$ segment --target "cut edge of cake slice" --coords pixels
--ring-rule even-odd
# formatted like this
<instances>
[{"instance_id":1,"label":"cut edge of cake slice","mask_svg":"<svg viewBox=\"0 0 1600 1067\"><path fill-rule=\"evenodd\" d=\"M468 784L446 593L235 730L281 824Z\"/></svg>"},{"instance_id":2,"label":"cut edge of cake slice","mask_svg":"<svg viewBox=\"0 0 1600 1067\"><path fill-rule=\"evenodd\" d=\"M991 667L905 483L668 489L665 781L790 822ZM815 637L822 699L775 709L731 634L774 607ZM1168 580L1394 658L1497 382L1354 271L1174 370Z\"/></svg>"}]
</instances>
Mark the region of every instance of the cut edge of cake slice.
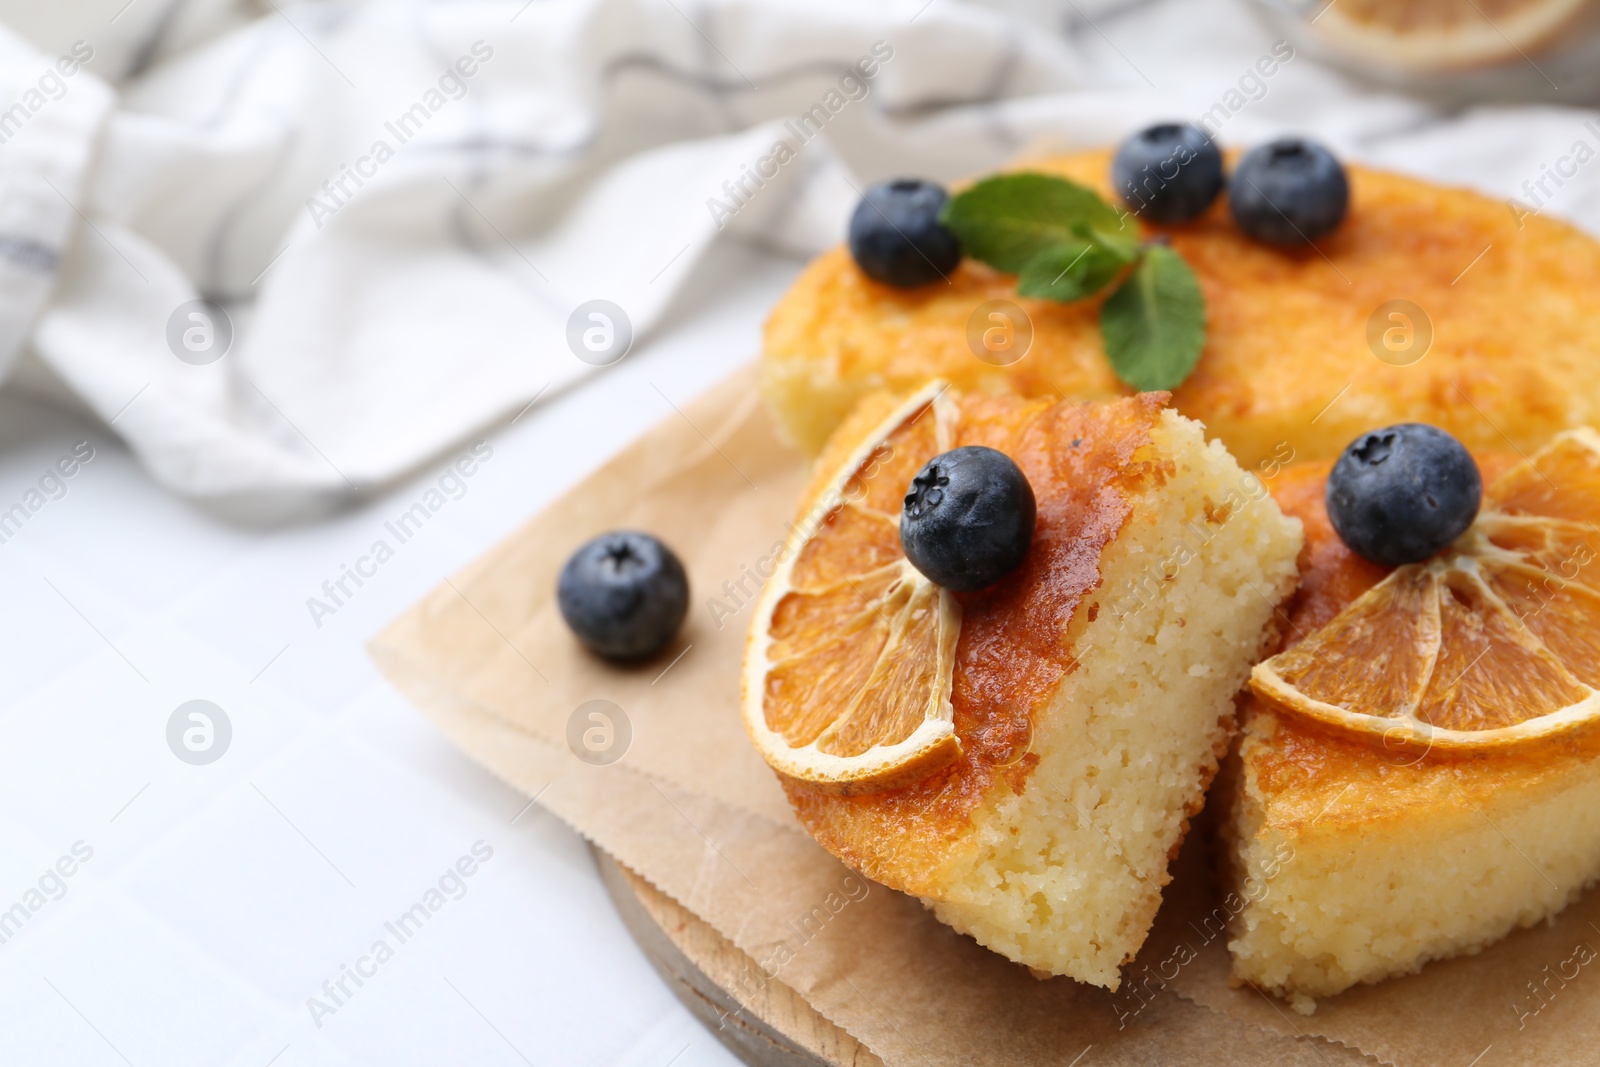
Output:
<instances>
[{"instance_id":1,"label":"cut edge of cake slice","mask_svg":"<svg viewBox=\"0 0 1600 1067\"><path fill-rule=\"evenodd\" d=\"M1232 882L1243 907L1231 922L1229 944L1234 978L1285 999L1301 1013L1314 1012L1316 1000L1360 984L1417 972L1429 961L1476 953L1517 929L1534 925L1566 907L1600 876L1600 750L1458 762L1419 761L1328 736L1246 699L1238 751L1229 757L1230 810L1222 835ZM1300 769L1311 765L1321 768L1314 781Z\"/></svg>"},{"instance_id":2,"label":"cut edge of cake slice","mask_svg":"<svg viewBox=\"0 0 1600 1067\"><path fill-rule=\"evenodd\" d=\"M927 901L942 921L1036 971L1063 975L1116 990L1122 965L1137 953L1154 919L1173 858L1232 737L1235 696L1274 635L1274 611L1295 587L1301 523L1283 515L1257 476L1242 469L1218 441L1207 442L1201 424L1165 409L1142 456L1159 472L1136 497L1129 521L1101 557L1101 585L1077 611L1065 635L1077 662L1035 724L1031 750L1039 759L1020 792L997 786L973 814L973 831L947 861L940 901Z\"/></svg>"}]
</instances>

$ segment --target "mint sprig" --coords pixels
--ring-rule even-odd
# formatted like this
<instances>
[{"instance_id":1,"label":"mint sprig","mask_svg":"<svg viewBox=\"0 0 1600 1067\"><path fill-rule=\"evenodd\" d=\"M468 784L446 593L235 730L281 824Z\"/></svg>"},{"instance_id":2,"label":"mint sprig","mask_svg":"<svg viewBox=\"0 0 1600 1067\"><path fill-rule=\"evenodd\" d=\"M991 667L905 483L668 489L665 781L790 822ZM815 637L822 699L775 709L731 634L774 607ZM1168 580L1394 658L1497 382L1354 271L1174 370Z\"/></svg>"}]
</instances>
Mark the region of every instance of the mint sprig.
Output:
<instances>
[{"instance_id":1,"label":"mint sprig","mask_svg":"<svg viewBox=\"0 0 1600 1067\"><path fill-rule=\"evenodd\" d=\"M1018 295L1069 302L1088 298L1118 283L1101 308L1100 321L1104 349L1115 374L1138 390L1174 389L1185 380L1198 361L1205 337L1205 307L1198 281L1182 257L1165 244L1140 244L1133 223L1085 186L1051 175L1023 172L984 179L951 198L942 212L941 222L959 237L964 253L1018 278Z\"/></svg>"},{"instance_id":2,"label":"mint sprig","mask_svg":"<svg viewBox=\"0 0 1600 1067\"><path fill-rule=\"evenodd\" d=\"M1068 302L1092 296L1113 281L1120 271L1136 258L1089 238L1045 248L1029 259L1019 271L1018 295L1053 299Z\"/></svg>"},{"instance_id":3,"label":"mint sprig","mask_svg":"<svg viewBox=\"0 0 1600 1067\"><path fill-rule=\"evenodd\" d=\"M1195 276L1181 256L1166 245L1150 246L1136 269L1101 307L1100 324L1107 356L1117 376L1135 388L1146 391L1172 388L1184 381L1196 365L1204 342L1205 313L1203 296Z\"/></svg>"},{"instance_id":4,"label":"mint sprig","mask_svg":"<svg viewBox=\"0 0 1600 1067\"><path fill-rule=\"evenodd\" d=\"M1115 235L1124 227L1117 213L1090 189L1065 180L1042 174L1025 172L999 176L981 181L952 198L945 206L941 221L960 238L964 253L1008 273L1019 273L1030 259L1047 249L1083 239L1083 235L1096 230Z\"/></svg>"}]
</instances>

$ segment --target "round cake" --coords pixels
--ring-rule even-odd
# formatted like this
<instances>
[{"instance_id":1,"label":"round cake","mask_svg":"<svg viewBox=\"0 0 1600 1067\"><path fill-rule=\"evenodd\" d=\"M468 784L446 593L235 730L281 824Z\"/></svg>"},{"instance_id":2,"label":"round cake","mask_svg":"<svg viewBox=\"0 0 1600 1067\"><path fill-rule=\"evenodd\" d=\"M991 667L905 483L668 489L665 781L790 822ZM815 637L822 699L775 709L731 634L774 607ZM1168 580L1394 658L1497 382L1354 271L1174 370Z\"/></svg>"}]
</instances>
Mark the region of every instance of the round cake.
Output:
<instances>
[{"instance_id":1,"label":"round cake","mask_svg":"<svg viewBox=\"0 0 1600 1067\"><path fill-rule=\"evenodd\" d=\"M1141 230L1164 235L1194 270L1204 293L1208 321L1205 347L1196 370L1174 394L1173 406L1221 439L1243 466L1333 457L1360 432L1398 422L1428 422L1447 430L1472 449L1535 449L1562 428L1600 422L1600 302L1600 244L1566 223L1470 192L1350 164L1351 208L1342 228L1308 248L1286 251L1248 239L1233 222L1224 195L1193 224ZM1100 399L1128 394L1103 355L1097 317L1101 297L1068 303L1016 296L1016 279L968 258L944 281L904 291L868 279L842 246L815 259L773 311L766 326L761 388L784 434L814 454L861 396L881 388L905 392L936 376L968 391L1015 392L1034 397ZM968 329L988 301L1009 301L1026 312L1033 333L1024 355L1004 367L982 359ZM1110 197L1109 150L1020 162L1013 168L1065 176Z\"/></svg>"}]
</instances>

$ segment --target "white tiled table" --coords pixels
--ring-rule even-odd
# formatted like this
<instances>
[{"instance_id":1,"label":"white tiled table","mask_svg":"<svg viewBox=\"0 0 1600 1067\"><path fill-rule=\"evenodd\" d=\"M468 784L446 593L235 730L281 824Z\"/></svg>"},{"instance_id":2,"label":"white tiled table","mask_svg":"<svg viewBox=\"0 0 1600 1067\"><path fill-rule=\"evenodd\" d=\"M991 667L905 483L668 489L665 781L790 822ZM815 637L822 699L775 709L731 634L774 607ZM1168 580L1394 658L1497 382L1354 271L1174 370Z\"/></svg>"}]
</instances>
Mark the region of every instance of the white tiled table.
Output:
<instances>
[{"instance_id":1,"label":"white tiled table","mask_svg":"<svg viewBox=\"0 0 1600 1067\"><path fill-rule=\"evenodd\" d=\"M716 252L669 323L620 364L485 435L494 453L454 499L318 628L304 602L351 563L439 476L431 471L368 505L325 522L272 532L222 525L162 491L106 431L29 400L0 394L0 511L10 506L81 440L96 454L0 551L0 934L20 925L0 946L0 1064L140 1067L463 1064L731 1065L734 1059L672 998L616 918L580 838L459 754L378 676L362 645L384 623L658 420L716 380L756 351L761 319L798 265L735 247ZM178 705L199 698L224 708L234 733L224 756L207 766L185 764L167 747L166 723ZM480 842L487 858L405 942L386 930ZM394 952L333 1000L324 990L384 938ZM75 847L93 854L68 877L46 875ZM28 917L5 926L4 910L20 902ZM313 1018L312 996L334 1009Z\"/></svg>"}]
</instances>

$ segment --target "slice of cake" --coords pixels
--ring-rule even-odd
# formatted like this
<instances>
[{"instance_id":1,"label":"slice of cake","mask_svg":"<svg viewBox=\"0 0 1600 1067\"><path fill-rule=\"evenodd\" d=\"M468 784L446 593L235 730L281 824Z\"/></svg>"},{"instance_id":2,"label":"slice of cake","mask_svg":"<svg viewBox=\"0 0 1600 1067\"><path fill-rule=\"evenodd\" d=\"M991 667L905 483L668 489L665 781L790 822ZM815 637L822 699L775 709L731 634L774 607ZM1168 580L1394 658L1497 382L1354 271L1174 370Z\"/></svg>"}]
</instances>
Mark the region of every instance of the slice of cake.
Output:
<instances>
[{"instance_id":1,"label":"slice of cake","mask_svg":"<svg viewBox=\"0 0 1600 1067\"><path fill-rule=\"evenodd\" d=\"M936 383L903 400L871 397L842 426L820 458L784 552L754 615L746 665L745 716L756 745L778 769L799 818L823 846L876 881L925 899L940 919L1022 965L1113 989L1149 931L1173 857L1231 736L1234 696L1267 642L1274 608L1293 588L1300 534L1253 476L1157 393L1091 405L955 393ZM908 485L927 459L966 444L999 449L1024 471L1038 504L1034 539L1020 565L992 586L963 594L926 586L903 557L897 524Z\"/></svg>"},{"instance_id":2,"label":"slice of cake","mask_svg":"<svg viewBox=\"0 0 1600 1067\"><path fill-rule=\"evenodd\" d=\"M1430 960L1470 953L1560 910L1600 875L1600 736L1592 729L1475 750L1399 741L1401 731L1362 738L1251 696L1245 701L1241 741L1229 764L1230 811L1226 833L1233 877L1244 906L1229 931L1235 977L1312 1010L1315 999L1361 983L1417 971ZM1487 489L1478 522L1446 557L1431 562L1445 574L1480 574L1508 633L1528 647L1552 649L1580 688L1600 684L1594 649L1600 634L1600 595L1590 590L1600 570L1600 533L1583 516L1600 504L1600 455L1580 437L1568 437L1527 463L1479 455ZM1328 463L1290 467L1271 484L1274 498L1306 527L1302 583L1288 610L1290 648L1325 635L1389 572L1352 555L1328 523L1323 490ZM1469 585L1448 584L1441 590L1442 647L1420 700L1443 685L1452 715L1494 726L1500 722L1496 699L1526 706L1539 696L1528 664L1508 673L1481 639L1493 626L1453 627L1479 596ZM1463 636L1479 643L1449 666L1450 644ZM1369 662L1345 662L1351 679L1374 675ZM1340 666L1336 651L1327 647L1320 656L1329 666ZM1470 569L1447 557L1471 550Z\"/></svg>"},{"instance_id":3,"label":"slice of cake","mask_svg":"<svg viewBox=\"0 0 1600 1067\"><path fill-rule=\"evenodd\" d=\"M1232 923L1230 945L1235 977L1289 999L1301 1011L1355 984L1418 971L1429 960L1474 953L1520 927L1531 926L1565 907L1600 875L1600 744L1591 742L1542 758L1502 758L1482 762L1426 761L1410 766L1406 756L1339 741L1251 701L1243 720L1240 780L1230 830L1243 909Z\"/></svg>"}]
</instances>

